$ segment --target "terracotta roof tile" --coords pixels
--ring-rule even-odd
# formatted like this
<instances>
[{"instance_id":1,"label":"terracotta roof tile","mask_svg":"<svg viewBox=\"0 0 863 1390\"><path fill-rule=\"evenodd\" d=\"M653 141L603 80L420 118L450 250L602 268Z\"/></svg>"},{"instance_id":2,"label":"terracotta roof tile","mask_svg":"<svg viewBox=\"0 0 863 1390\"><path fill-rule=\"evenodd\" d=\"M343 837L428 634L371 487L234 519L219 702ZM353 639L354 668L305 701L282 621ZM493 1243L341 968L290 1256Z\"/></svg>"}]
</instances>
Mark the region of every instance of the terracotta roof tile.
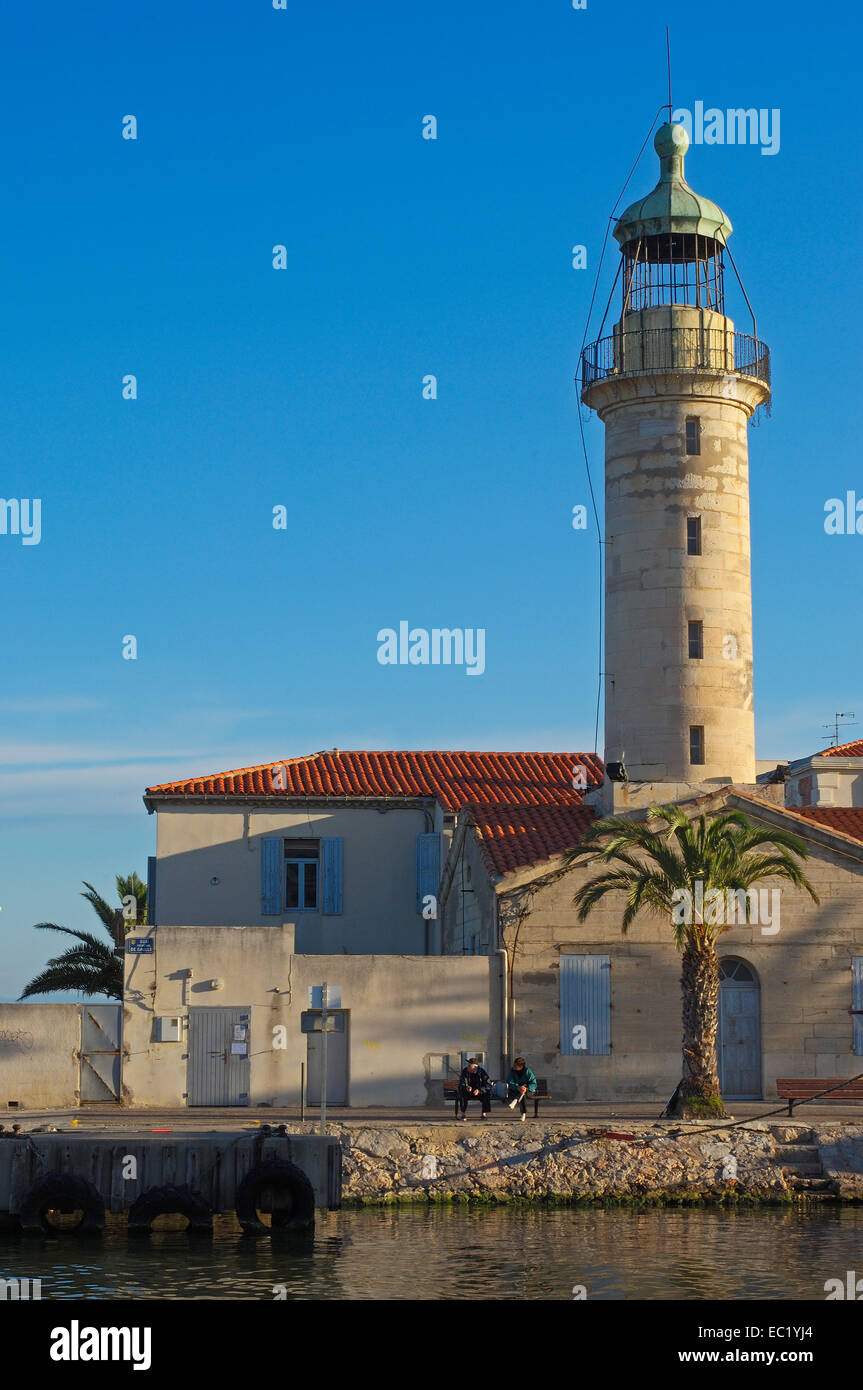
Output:
<instances>
[{"instance_id":1,"label":"terracotta roof tile","mask_svg":"<svg viewBox=\"0 0 863 1390\"><path fill-rule=\"evenodd\" d=\"M500 752L334 751L148 787L148 797L229 796L435 797L451 812L469 803L480 805L515 805L580 806L583 793L572 787L574 765L579 764L584 768L589 786L598 785L603 778L603 763L593 754ZM283 767L284 776L274 771Z\"/></svg>"},{"instance_id":2,"label":"terracotta roof tile","mask_svg":"<svg viewBox=\"0 0 863 1390\"><path fill-rule=\"evenodd\" d=\"M597 813L592 808L584 805L544 806L471 806L470 812L476 831L480 849L487 866L494 874L503 875L543 863L578 844Z\"/></svg>"},{"instance_id":3,"label":"terracotta roof tile","mask_svg":"<svg viewBox=\"0 0 863 1390\"><path fill-rule=\"evenodd\" d=\"M863 808L832 807L785 808L796 815L847 835L863 842Z\"/></svg>"},{"instance_id":4,"label":"terracotta roof tile","mask_svg":"<svg viewBox=\"0 0 863 1390\"><path fill-rule=\"evenodd\" d=\"M843 757L863 757L863 740L857 740L843 745L833 746L820 752L817 756L822 757L840 756Z\"/></svg>"}]
</instances>

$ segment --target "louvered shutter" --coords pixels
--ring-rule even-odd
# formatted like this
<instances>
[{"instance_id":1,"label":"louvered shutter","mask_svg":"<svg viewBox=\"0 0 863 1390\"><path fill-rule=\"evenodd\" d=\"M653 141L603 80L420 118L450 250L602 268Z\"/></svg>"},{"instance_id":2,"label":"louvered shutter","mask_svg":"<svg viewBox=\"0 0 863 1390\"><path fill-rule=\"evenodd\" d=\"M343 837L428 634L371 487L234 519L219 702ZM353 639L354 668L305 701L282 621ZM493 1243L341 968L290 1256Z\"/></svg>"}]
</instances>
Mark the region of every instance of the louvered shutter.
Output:
<instances>
[{"instance_id":1,"label":"louvered shutter","mask_svg":"<svg viewBox=\"0 0 863 1390\"><path fill-rule=\"evenodd\" d=\"M602 1055L611 1053L611 982L610 959L609 955L578 955L562 954L560 961L560 1049L562 1055ZM584 1046L576 1045L575 1029L585 1028ZM579 1032L578 1041L583 1040Z\"/></svg>"},{"instance_id":2,"label":"louvered shutter","mask_svg":"<svg viewBox=\"0 0 863 1390\"><path fill-rule=\"evenodd\" d=\"M340 915L343 910L343 837L323 837L321 841L321 873L322 881L321 910L323 915Z\"/></svg>"},{"instance_id":3,"label":"louvered shutter","mask_svg":"<svg viewBox=\"0 0 863 1390\"><path fill-rule=\"evenodd\" d=\"M157 925L156 908L156 890L157 856L149 856L147 863L147 924L151 926Z\"/></svg>"},{"instance_id":4,"label":"louvered shutter","mask_svg":"<svg viewBox=\"0 0 863 1390\"><path fill-rule=\"evenodd\" d=\"M282 837L266 837L261 842L261 915L282 915L282 907Z\"/></svg>"},{"instance_id":5,"label":"louvered shutter","mask_svg":"<svg viewBox=\"0 0 863 1390\"><path fill-rule=\"evenodd\" d=\"M423 907L423 898L430 895L437 897L440 882L441 864L441 835L437 833L426 833L416 836L416 911L421 914Z\"/></svg>"}]
</instances>

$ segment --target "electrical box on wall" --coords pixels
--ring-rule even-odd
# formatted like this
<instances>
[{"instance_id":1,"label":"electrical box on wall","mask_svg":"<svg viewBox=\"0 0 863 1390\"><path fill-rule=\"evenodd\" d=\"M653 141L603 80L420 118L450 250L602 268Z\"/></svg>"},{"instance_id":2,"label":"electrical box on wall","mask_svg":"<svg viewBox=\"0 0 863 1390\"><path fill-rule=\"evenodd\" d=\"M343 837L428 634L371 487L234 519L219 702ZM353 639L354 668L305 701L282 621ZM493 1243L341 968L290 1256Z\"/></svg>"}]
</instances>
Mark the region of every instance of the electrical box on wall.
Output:
<instances>
[{"instance_id":1,"label":"electrical box on wall","mask_svg":"<svg viewBox=\"0 0 863 1390\"><path fill-rule=\"evenodd\" d=\"M182 1042L182 1036L183 1020L181 1016L162 1016L155 1019L155 1040L159 1042Z\"/></svg>"}]
</instances>

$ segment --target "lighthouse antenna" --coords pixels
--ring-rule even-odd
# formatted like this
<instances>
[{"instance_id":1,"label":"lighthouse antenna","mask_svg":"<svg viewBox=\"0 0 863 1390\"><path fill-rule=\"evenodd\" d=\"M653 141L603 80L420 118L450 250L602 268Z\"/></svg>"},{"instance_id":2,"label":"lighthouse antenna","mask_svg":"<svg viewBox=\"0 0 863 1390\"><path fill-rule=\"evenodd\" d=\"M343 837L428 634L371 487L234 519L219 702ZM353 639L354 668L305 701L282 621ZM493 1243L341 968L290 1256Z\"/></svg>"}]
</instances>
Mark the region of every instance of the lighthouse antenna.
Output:
<instances>
[{"instance_id":1,"label":"lighthouse antenna","mask_svg":"<svg viewBox=\"0 0 863 1390\"><path fill-rule=\"evenodd\" d=\"M672 96L671 73L670 48L670 38L669 27L666 25L667 74L668 78L668 105L669 121L671 120L672 114Z\"/></svg>"}]
</instances>

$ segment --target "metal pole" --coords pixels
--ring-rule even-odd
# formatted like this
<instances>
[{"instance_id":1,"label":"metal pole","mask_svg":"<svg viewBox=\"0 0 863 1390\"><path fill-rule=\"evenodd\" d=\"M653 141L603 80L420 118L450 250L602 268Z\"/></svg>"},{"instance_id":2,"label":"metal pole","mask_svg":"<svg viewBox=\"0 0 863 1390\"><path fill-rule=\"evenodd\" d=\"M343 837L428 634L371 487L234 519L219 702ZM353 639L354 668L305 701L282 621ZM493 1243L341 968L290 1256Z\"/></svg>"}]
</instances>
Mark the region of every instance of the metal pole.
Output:
<instances>
[{"instance_id":1,"label":"metal pole","mask_svg":"<svg viewBox=\"0 0 863 1390\"><path fill-rule=\"evenodd\" d=\"M322 1014L321 1018L322 1026L321 1067L322 1074L321 1079L320 1132L323 1136L326 1132L326 1104L327 1082L327 1016L328 988L326 982L322 986Z\"/></svg>"},{"instance_id":2,"label":"metal pole","mask_svg":"<svg viewBox=\"0 0 863 1390\"><path fill-rule=\"evenodd\" d=\"M302 1123L305 1119L305 1062L301 1062L300 1067L300 1117Z\"/></svg>"}]
</instances>

